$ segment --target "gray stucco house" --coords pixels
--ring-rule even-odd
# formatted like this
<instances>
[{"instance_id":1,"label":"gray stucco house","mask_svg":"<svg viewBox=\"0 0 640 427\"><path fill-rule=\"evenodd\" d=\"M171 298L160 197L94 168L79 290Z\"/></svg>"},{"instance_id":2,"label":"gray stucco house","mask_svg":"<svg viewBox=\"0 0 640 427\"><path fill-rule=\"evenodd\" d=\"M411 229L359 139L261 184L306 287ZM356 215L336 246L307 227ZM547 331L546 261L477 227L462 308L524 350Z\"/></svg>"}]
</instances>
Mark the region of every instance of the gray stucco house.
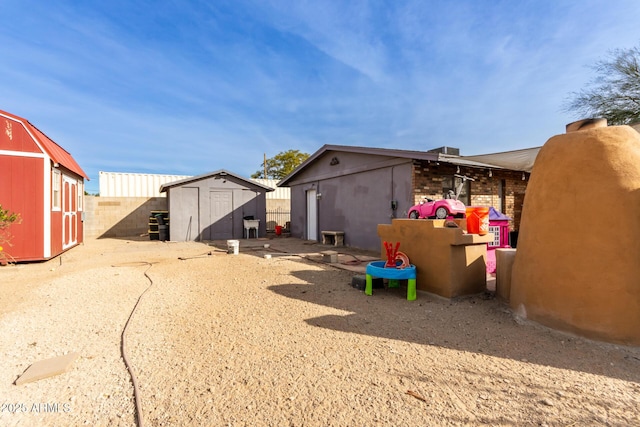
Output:
<instances>
[{"instance_id":1,"label":"gray stucco house","mask_svg":"<svg viewBox=\"0 0 640 427\"><path fill-rule=\"evenodd\" d=\"M459 179L454 175L464 175L473 178L473 182L466 182L460 198L468 206L492 206L514 219L510 229L517 230L528 177L539 148L535 148L480 156L459 156L459 150L445 147L429 151L416 151L333 145L325 145L312 155L289 175L279 182L278 186L291 187L291 236L319 242L322 231L344 231L344 245L372 250L379 250L380 242L377 232L377 224L390 224L393 218L405 218L410 207L419 202L422 197L439 198L457 186Z\"/></svg>"},{"instance_id":2,"label":"gray stucco house","mask_svg":"<svg viewBox=\"0 0 640 427\"><path fill-rule=\"evenodd\" d=\"M266 193L274 189L222 169L217 171L164 184L160 188L160 192L166 192L170 226L170 241L190 241L237 239L245 237L244 219L259 220L258 236L266 236Z\"/></svg>"}]
</instances>

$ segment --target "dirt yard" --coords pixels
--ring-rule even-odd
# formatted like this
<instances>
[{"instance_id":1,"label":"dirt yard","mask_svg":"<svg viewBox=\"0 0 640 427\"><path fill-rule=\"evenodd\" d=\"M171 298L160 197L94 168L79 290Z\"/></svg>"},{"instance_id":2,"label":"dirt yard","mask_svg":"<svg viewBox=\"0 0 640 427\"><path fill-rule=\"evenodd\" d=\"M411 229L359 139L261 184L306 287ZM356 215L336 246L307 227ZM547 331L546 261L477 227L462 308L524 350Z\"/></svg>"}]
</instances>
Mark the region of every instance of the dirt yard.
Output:
<instances>
[{"instance_id":1,"label":"dirt yard","mask_svg":"<svg viewBox=\"0 0 640 427\"><path fill-rule=\"evenodd\" d=\"M240 241L240 255L229 255L222 243L165 243L156 241L104 239L92 240L48 262L0 267L0 382L1 426L134 426L138 421L133 382L120 353L124 326L139 300L124 336L126 354L135 375L143 426L375 426L478 425L620 426L640 425L640 349L593 342L515 320L506 304L487 294L449 301L419 292L417 301L407 301L402 289L376 289L372 297L351 286L353 274L361 274L374 255L346 249L337 266L323 263L318 252L330 248L293 239ZM73 352L81 354L66 373L18 386L13 384L32 363Z\"/></svg>"}]
</instances>

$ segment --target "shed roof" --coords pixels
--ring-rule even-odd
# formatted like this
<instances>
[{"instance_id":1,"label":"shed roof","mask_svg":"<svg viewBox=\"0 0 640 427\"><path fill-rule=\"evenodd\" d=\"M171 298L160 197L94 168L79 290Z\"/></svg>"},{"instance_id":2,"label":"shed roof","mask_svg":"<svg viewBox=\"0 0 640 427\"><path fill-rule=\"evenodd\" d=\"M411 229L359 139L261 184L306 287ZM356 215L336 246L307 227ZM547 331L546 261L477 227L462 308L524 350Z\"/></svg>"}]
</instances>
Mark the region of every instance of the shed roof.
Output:
<instances>
[{"instance_id":1,"label":"shed roof","mask_svg":"<svg viewBox=\"0 0 640 427\"><path fill-rule=\"evenodd\" d=\"M58 164L73 172L87 180L89 180L87 175L71 155L71 154L46 135L26 119L20 117L4 111L0 110L0 115L11 120L21 123L27 131L36 142L44 151L49 156L53 162Z\"/></svg>"},{"instance_id":2,"label":"shed roof","mask_svg":"<svg viewBox=\"0 0 640 427\"><path fill-rule=\"evenodd\" d=\"M484 156L458 156L431 151L422 151L391 149L353 146L333 145L324 145L307 159L285 178L278 183L278 186L285 186L299 173L312 163L319 157L327 152L335 151L375 155L420 160L428 160L454 164L456 165L480 168L506 169L530 172L540 147L532 149L522 150L500 153L496 153ZM514 158L520 159L520 162L513 161Z\"/></svg>"},{"instance_id":3,"label":"shed roof","mask_svg":"<svg viewBox=\"0 0 640 427\"><path fill-rule=\"evenodd\" d=\"M194 176L164 184L160 185L160 193L164 192L168 189L185 184L198 181L212 177L217 176L231 176L238 180L245 182L249 187L257 187L262 189L268 192L274 191L274 189L270 187L248 179L224 169L221 169L214 172L207 173L196 176Z\"/></svg>"}]
</instances>

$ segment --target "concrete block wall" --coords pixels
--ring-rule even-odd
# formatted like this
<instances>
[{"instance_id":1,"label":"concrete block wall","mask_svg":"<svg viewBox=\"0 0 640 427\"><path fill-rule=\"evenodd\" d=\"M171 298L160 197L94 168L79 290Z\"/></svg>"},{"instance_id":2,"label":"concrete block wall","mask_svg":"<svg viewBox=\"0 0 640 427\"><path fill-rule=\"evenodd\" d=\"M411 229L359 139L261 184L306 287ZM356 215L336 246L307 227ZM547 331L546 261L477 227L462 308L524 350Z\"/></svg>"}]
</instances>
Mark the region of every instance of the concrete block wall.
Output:
<instances>
[{"instance_id":1,"label":"concrete block wall","mask_svg":"<svg viewBox=\"0 0 640 427\"><path fill-rule=\"evenodd\" d=\"M167 197L111 197L85 196L84 226L85 238L140 236L148 232L148 227L150 212L157 210L167 210Z\"/></svg>"}]
</instances>

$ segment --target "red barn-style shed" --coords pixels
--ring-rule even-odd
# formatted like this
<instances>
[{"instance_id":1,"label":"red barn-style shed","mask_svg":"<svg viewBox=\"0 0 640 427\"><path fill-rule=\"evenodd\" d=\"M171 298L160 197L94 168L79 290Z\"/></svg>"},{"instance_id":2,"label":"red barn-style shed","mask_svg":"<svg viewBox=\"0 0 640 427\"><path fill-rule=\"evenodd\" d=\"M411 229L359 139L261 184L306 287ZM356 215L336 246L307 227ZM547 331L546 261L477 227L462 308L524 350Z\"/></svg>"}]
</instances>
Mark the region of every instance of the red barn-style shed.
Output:
<instances>
[{"instance_id":1,"label":"red barn-style shed","mask_svg":"<svg viewBox=\"0 0 640 427\"><path fill-rule=\"evenodd\" d=\"M28 120L0 110L0 204L5 209L20 214L22 221L18 224L13 224L9 229L12 235L11 246L5 245L4 250L17 261L33 261L50 259L83 241L83 227L82 216L84 197L84 179L88 179L86 174L69 153L33 125Z\"/></svg>"}]
</instances>

